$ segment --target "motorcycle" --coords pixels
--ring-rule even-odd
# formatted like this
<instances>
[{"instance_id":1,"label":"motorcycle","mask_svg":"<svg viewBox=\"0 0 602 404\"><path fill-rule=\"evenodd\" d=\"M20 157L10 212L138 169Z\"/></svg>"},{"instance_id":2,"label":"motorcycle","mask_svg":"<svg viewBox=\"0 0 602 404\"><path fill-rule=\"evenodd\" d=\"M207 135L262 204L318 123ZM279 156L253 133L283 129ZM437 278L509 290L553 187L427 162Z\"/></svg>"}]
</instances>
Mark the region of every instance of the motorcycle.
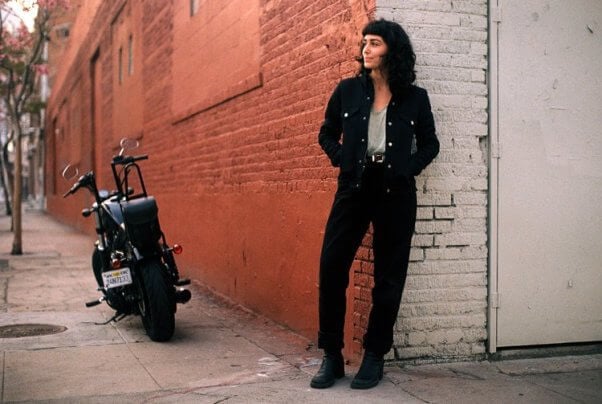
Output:
<instances>
[{"instance_id":1,"label":"motorcycle","mask_svg":"<svg viewBox=\"0 0 602 404\"><path fill-rule=\"evenodd\" d=\"M137 148L140 144L137 140L125 138L120 141L120 152L112 158L111 167L116 188L113 192L97 188L95 173L91 170L80 176L63 197L70 196L85 187L95 199L91 207L81 210L84 217L94 216L97 238L92 255L92 267L101 297L86 303L86 307L92 307L105 302L116 311L114 316L106 322L118 321L129 315L140 315L147 335L154 341L168 341L174 333L177 304L187 303L191 298L191 291L180 287L191 284L189 279L180 278L174 255L183 252L179 244L168 245L158 219L158 208L155 198L147 193L140 167L138 162L149 159L147 155L132 156L124 154L129 150ZM71 180L79 175L77 167L67 165L62 174L65 179Z\"/></svg>"}]
</instances>

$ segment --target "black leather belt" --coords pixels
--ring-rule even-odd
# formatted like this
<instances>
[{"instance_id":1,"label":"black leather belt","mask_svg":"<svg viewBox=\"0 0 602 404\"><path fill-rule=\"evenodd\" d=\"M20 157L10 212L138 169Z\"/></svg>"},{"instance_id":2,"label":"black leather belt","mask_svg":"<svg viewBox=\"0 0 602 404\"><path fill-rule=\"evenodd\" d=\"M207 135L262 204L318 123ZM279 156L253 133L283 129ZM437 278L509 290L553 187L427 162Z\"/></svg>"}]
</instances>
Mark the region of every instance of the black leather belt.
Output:
<instances>
[{"instance_id":1,"label":"black leather belt","mask_svg":"<svg viewBox=\"0 0 602 404\"><path fill-rule=\"evenodd\" d=\"M386 156L382 153L375 153L377 154L370 155L366 157L366 161L371 164L379 164L384 163L385 157Z\"/></svg>"}]
</instances>

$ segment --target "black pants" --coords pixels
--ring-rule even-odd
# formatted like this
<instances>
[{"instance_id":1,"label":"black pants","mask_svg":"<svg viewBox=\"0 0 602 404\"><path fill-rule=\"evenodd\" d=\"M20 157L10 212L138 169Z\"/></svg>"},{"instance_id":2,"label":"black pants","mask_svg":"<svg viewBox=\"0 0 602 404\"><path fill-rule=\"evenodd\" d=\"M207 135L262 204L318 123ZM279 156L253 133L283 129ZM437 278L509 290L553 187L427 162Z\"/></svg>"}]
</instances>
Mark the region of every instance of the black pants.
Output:
<instances>
[{"instance_id":1,"label":"black pants","mask_svg":"<svg viewBox=\"0 0 602 404\"><path fill-rule=\"evenodd\" d=\"M346 306L346 291L349 281L349 271L356 254L371 221L373 228L374 276L374 287L372 291L372 306L363 343L364 349L383 355L391 349L393 342L393 329L397 316L407 272L411 240L415 228L416 210L416 193L409 184L388 194L384 182L384 164L369 166L364 173L361 190L355 193L337 193L327 222L320 261L319 324L318 347L328 351L343 349L343 335Z\"/></svg>"}]
</instances>

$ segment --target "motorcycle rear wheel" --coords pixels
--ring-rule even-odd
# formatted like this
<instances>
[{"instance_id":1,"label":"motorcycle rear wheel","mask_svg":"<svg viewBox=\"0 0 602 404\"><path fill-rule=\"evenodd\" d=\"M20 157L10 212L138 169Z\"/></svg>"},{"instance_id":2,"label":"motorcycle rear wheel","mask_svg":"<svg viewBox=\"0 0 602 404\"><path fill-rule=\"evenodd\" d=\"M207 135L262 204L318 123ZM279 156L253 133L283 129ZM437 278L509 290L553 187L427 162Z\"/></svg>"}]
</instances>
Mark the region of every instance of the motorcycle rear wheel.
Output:
<instances>
[{"instance_id":1,"label":"motorcycle rear wheel","mask_svg":"<svg viewBox=\"0 0 602 404\"><path fill-rule=\"evenodd\" d=\"M141 289L141 293L142 297L139 303L139 309L146 332L150 339L157 342L164 342L169 340L173 335L175 327L175 316L173 310L173 293L170 293L171 286L168 282L161 263L157 258L143 262L139 270L142 282Z\"/></svg>"}]
</instances>

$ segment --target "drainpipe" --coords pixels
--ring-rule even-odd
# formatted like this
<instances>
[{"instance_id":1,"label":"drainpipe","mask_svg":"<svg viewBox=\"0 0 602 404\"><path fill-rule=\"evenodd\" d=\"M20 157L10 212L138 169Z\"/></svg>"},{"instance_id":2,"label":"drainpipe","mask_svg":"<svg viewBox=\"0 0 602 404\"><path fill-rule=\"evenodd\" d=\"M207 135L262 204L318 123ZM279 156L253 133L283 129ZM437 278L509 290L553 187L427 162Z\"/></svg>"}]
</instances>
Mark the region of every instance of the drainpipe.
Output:
<instances>
[{"instance_id":1,"label":"drainpipe","mask_svg":"<svg viewBox=\"0 0 602 404\"><path fill-rule=\"evenodd\" d=\"M499 133L499 98L498 76L499 72L498 61L498 26L501 21L501 0L489 0L489 22L488 26L489 46L489 70L488 74L489 90L489 178L488 182L489 188L488 214L489 218L488 234L489 246L488 271L488 353L495 353L497 348L497 312L499 305L498 280L498 176L500 152Z\"/></svg>"}]
</instances>

